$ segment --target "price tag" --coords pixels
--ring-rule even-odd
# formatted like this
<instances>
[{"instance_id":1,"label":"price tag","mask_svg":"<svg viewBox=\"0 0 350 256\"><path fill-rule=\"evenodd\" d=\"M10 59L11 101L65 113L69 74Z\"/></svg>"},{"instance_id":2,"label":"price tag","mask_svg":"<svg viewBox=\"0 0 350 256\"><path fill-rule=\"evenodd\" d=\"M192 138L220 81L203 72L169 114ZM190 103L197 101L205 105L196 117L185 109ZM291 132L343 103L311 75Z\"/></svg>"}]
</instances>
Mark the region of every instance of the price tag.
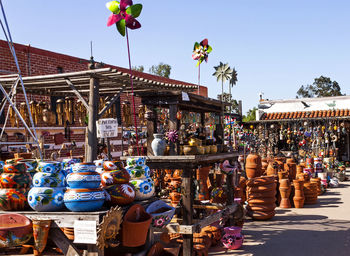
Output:
<instances>
[{"instance_id":1,"label":"price tag","mask_svg":"<svg viewBox=\"0 0 350 256\"><path fill-rule=\"evenodd\" d=\"M184 92L182 92L182 100L185 101L190 101L188 93Z\"/></svg>"},{"instance_id":2,"label":"price tag","mask_svg":"<svg viewBox=\"0 0 350 256\"><path fill-rule=\"evenodd\" d=\"M96 221L80 221L76 220L74 223L74 243L91 244L96 244L97 236L96 225Z\"/></svg>"},{"instance_id":3,"label":"price tag","mask_svg":"<svg viewBox=\"0 0 350 256\"><path fill-rule=\"evenodd\" d=\"M101 119L97 121L96 120L97 132L97 137L100 138L104 138L117 137L118 135L118 120L116 119L111 118L107 118L105 119Z\"/></svg>"}]
</instances>

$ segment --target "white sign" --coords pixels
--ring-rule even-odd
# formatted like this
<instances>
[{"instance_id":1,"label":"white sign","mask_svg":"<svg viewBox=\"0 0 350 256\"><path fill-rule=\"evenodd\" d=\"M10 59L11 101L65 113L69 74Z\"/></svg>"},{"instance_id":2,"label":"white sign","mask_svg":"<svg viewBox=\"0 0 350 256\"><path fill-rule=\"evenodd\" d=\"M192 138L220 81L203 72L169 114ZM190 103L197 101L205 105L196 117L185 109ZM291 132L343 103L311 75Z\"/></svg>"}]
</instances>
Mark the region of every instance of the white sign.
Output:
<instances>
[{"instance_id":1,"label":"white sign","mask_svg":"<svg viewBox=\"0 0 350 256\"><path fill-rule=\"evenodd\" d=\"M185 101L190 101L188 93L184 92L182 92L182 100Z\"/></svg>"},{"instance_id":2,"label":"white sign","mask_svg":"<svg viewBox=\"0 0 350 256\"><path fill-rule=\"evenodd\" d=\"M117 119L109 118L105 118L107 119L101 119L97 121L96 120L97 130L97 136L98 138L102 138L117 137L118 135L118 123Z\"/></svg>"},{"instance_id":3,"label":"white sign","mask_svg":"<svg viewBox=\"0 0 350 256\"><path fill-rule=\"evenodd\" d=\"M76 220L74 223L74 243L91 244L96 244L97 239L96 222L97 221L80 221Z\"/></svg>"}]
</instances>

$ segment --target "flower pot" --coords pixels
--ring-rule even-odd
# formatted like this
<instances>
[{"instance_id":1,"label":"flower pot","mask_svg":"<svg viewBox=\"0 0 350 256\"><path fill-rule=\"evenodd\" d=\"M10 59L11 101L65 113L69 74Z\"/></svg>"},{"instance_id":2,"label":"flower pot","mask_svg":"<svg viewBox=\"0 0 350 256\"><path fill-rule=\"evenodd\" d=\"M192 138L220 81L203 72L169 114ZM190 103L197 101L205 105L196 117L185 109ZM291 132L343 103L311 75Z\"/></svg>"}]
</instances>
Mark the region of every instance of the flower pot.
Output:
<instances>
[{"instance_id":1,"label":"flower pot","mask_svg":"<svg viewBox=\"0 0 350 256\"><path fill-rule=\"evenodd\" d=\"M127 162L127 166L130 167L135 167L139 166L141 167L146 165L146 157L128 157L126 161Z\"/></svg>"},{"instance_id":2,"label":"flower pot","mask_svg":"<svg viewBox=\"0 0 350 256\"><path fill-rule=\"evenodd\" d=\"M130 175L127 170L123 169L119 169L121 170L108 171L104 171L101 175L101 182L103 187L104 187L117 184L124 184L129 183L130 179L131 179Z\"/></svg>"},{"instance_id":3,"label":"flower pot","mask_svg":"<svg viewBox=\"0 0 350 256\"><path fill-rule=\"evenodd\" d=\"M41 212L42 211L58 211L64 208L64 201L63 203L64 192L65 188L61 187L33 187L28 193L28 201L29 205L33 210Z\"/></svg>"},{"instance_id":4,"label":"flower pot","mask_svg":"<svg viewBox=\"0 0 350 256\"><path fill-rule=\"evenodd\" d=\"M274 217L275 215L275 211L268 212L260 211L252 211L254 212L248 211L247 214L249 216L256 220L268 220Z\"/></svg>"},{"instance_id":5,"label":"flower pot","mask_svg":"<svg viewBox=\"0 0 350 256\"><path fill-rule=\"evenodd\" d=\"M245 168L246 174L249 179L253 178L258 177L261 175L261 158L259 155L255 154L249 154L246 159L246 163Z\"/></svg>"},{"instance_id":6,"label":"flower pot","mask_svg":"<svg viewBox=\"0 0 350 256\"><path fill-rule=\"evenodd\" d=\"M275 177L273 176L262 176L264 177L259 177L253 178L247 181L246 184L246 185L250 187L266 185L275 183Z\"/></svg>"},{"instance_id":7,"label":"flower pot","mask_svg":"<svg viewBox=\"0 0 350 256\"><path fill-rule=\"evenodd\" d=\"M225 233L221 240L224 246L228 249L235 250L235 249L239 249L242 245L244 240L244 236L241 233L242 228L241 227L237 227L233 226L231 227L225 227L224 230Z\"/></svg>"},{"instance_id":8,"label":"flower pot","mask_svg":"<svg viewBox=\"0 0 350 256\"><path fill-rule=\"evenodd\" d=\"M27 172L19 173L15 172L17 173L4 173L0 174L0 187L3 188L29 188L32 182L30 174L26 173Z\"/></svg>"},{"instance_id":9,"label":"flower pot","mask_svg":"<svg viewBox=\"0 0 350 256\"><path fill-rule=\"evenodd\" d=\"M47 242L47 240L51 224L51 220L37 220L33 219L33 226L34 246L34 255L40 255L44 250L46 246Z\"/></svg>"},{"instance_id":10,"label":"flower pot","mask_svg":"<svg viewBox=\"0 0 350 256\"><path fill-rule=\"evenodd\" d=\"M163 156L166 147L166 143L164 139L163 138L163 134L153 134L154 138L151 144L151 147L155 156Z\"/></svg>"},{"instance_id":11,"label":"flower pot","mask_svg":"<svg viewBox=\"0 0 350 256\"><path fill-rule=\"evenodd\" d=\"M144 179L135 179L130 182L134 187L136 193L135 200L145 200L150 198L153 197L155 190L154 183L152 179L150 178L146 178Z\"/></svg>"},{"instance_id":12,"label":"flower pot","mask_svg":"<svg viewBox=\"0 0 350 256\"><path fill-rule=\"evenodd\" d=\"M203 167L198 169L197 172L197 179L199 182L199 192L198 199L201 200L209 200L210 196L209 194L209 190L207 184L208 177L211 167L209 166L205 167Z\"/></svg>"},{"instance_id":13,"label":"flower pot","mask_svg":"<svg viewBox=\"0 0 350 256\"><path fill-rule=\"evenodd\" d=\"M175 213L175 208L170 206L163 201L159 200L154 202L149 205L146 211L148 213L152 216L152 226L158 228L162 228L168 224L169 224Z\"/></svg>"},{"instance_id":14,"label":"flower pot","mask_svg":"<svg viewBox=\"0 0 350 256\"><path fill-rule=\"evenodd\" d=\"M146 165L142 166L138 166L132 167L126 166L126 169L129 174L132 180L133 179L142 179L149 178L150 176L150 168Z\"/></svg>"},{"instance_id":15,"label":"flower pot","mask_svg":"<svg viewBox=\"0 0 350 256\"><path fill-rule=\"evenodd\" d=\"M293 200L295 208L303 208L304 204L304 198L302 197L294 197Z\"/></svg>"},{"instance_id":16,"label":"flower pot","mask_svg":"<svg viewBox=\"0 0 350 256\"><path fill-rule=\"evenodd\" d=\"M274 190L275 192L277 185L276 183L270 183L272 184L263 185L248 187L246 188L247 192L251 193L256 192L264 192Z\"/></svg>"},{"instance_id":17,"label":"flower pot","mask_svg":"<svg viewBox=\"0 0 350 256\"><path fill-rule=\"evenodd\" d=\"M33 178L33 182L32 183L34 187L65 187L66 185L66 181L63 172L53 173L36 172Z\"/></svg>"},{"instance_id":18,"label":"flower pot","mask_svg":"<svg viewBox=\"0 0 350 256\"><path fill-rule=\"evenodd\" d=\"M55 161L39 161L38 164L38 170L39 172L52 173L57 173L61 171L62 170L62 166L61 162Z\"/></svg>"},{"instance_id":19,"label":"flower pot","mask_svg":"<svg viewBox=\"0 0 350 256\"><path fill-rule=\"evenodd\" d=\"M276 204L272 203L273 204L250 204L247 206L247 210L254 211L260 211L269 212L273 211L276 207Z\"/></svg>"},{"instance_id":20,"label":"flower pot","mask_svg":"<svg viewBox=\"0 0 350 256\"><path fill-rule=\"evenodd\" d=\"M102 206L105 200L105 192L101 189L68 189L64 195L64 203L67 208L71 211L76 212L82 212L86 211L86 212L99 210Z\"/></svg>"},{"instance_id":21,"label":"flower pot","mask_svg":"<svg viewBox=\"0 0 350 256\"><path fill-rule=\"evenodd\" d=\"M101 175L96 172L74 172L67 175L66 180L69 188L77 188L94 189L99 188L101 183Z\"/></svg>"},{"instance_id":22,"label":"flower pot","mask_svg":"<svg viewBox=\"0 0 350 256\"><path fill-rule=\"evenodd\" d=\"M104 160L103 165L104 170L109 171L119 170L124 169L124 166L122 162L120 161L105 161ZM96 166L96 163L95 164Z\"/></svg>"},{"instance_id":23,"label":"flower pot","mask_svg":"<svg viewBox=\"0 0 350 256\"><path fill-rule=\"evenodd\" d=\"M280 185L280 189L281 187L286 188L290 188L291 185L289 179L280 179L279 181Z\"/></svg>"},{"instance_id":24,"label":"flower pot","mask_svg":"<svg viewBox=\"0 0 350 256\"><path fill-rule=\"evenodd\" d=\"M123 246L130 247L136 247L141 246L145 244L149 227L152 221L152 216L145 211L141 205L136 204L129 208L128 212L124 216L122 224L122 242Z\"/></svg>"},{"instance_id":25,"label":"flower pot","mask_svg":"<svg viewBox=\"0 0 350 256\"><path fill-rule=\"evenodd\" d=\"M77 163L72 166L72 171L75 172L95 172L96 168L96 165L93 163Z\"/></svg>"},{"instance_id":26,"label":"flower pot","mask_svg":"<svg viewBox=\"0 0 350 256\"><path fill-rule=\"evenodd\" d=\"M134 188L129 184L115 184L117 185L110 186L106 188L107 193L109 194L111 199L109 203L111 205L127 205L133 202L135 199L136 194Z\"/></svg>"},{"instance_id":27,"label":"flower pot","mask_svg":"<svg viewBox=\"0 0 350 256\"><path fill-rule=\"evenodd\" d=\"M19 160L18 163L24 163L26 166L26 171L31 175L32 179L33 177L36 172L37 166L38 166L38 162L34 159L22 159L24 160Z\"/></svg>"},{"instance_id":28,"label":"flower pot","mask_svg":"<svg viewBox=\"0 0 350 256\"><path fill-rule=\"evenodd\" d=\"M19 162L12 164L5 164L3 167L3 173L23 173L27 171L26 166L26 164L24 163L17 163Z\"/></svg>"},{"instance_id":29,"label":"flower pot","mask_svg":"<svg viewBox=\"0 0 350 256\"><path fill-rule=\"evenodd\" d=\"M0 238L1 236L0 248L7 247L14 247L22 245L26 243L31 239L32 235L32 222L26 217L22 215L18 214L10 213L12 214L0 214Z\"/></svg>"},{"instance_id":30,"label":"flower pot","mask_svg":"<svg viewBox=\"0 0 350 256\"><path fill-rule=\"evenodd\" d=\"M28 189L26 188L8 188L6 189L0 189L0 210L9 211L18 211L23 210L26 208L27 204L27 199Z\"/></svg>"}]
</instances>

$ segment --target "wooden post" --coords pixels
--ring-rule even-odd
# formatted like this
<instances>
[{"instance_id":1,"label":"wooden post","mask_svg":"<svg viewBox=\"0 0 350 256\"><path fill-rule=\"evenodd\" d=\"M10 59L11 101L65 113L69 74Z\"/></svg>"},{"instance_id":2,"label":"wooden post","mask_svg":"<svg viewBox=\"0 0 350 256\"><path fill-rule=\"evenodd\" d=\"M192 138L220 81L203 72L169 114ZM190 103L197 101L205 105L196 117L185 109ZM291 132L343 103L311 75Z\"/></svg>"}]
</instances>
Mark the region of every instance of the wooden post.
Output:
<instances>
[{"instance_id":1,"label":"wooden post","mask_svg":"<svg viewBox=\"0 0 350 256\"><path fill-rule=\"evenodd\" d=\"M172 130L178 130L177 119L176 115L177 113L177 105L175 104L171 104L169 107L169 129ZM171 142L170 143L170 148L169 155L175 155L179 154L179 153L175 147L176 146L175 143Z\"/></svg>"},{"instance_id":2,"label":"wooden post","mask_svg":"<svg viewBox=\"0 0 350 256\"><path fill-rule=\"evenodd\" d=\"M88 134L87 138L88 140L86 146L86 162L92 162L97 159L97 133L96 122L98 113L99 97L99 82L98 78L97 78L92 75L91 74L90 81L89 102L88 125ZM94 63L92 59L92 63L89 66L90 69L94 69Z\"/></svg>"},{"instance_id":3,"label":"wooden post","mask_svg":"<svg viewBox=\"0 0 350 256\"><path fill-rule=\"evenodd\" d=\"M234 190L233 179L233 175L231 172L229 175L228 173L226 178L227 192L227 205L232 205L234 201ZM229 219L229 224L230 226L234 225L233 217Z\"/></svg>"},{"instance_id":4,"label":"wooden post","mask_svg":"<svg viewBox=\"0 0 350 256\"><path fill-rule=\"evenodd\" d=\"M193 180L192 171L195 171L190 167L188 167L183 169L182 194L183 225L192 225L193 223L193 200L194 194L193 196L192 186ZM193 234L186 234L184 235L183 236L183 256L191 256L192 254L193 242Z\"/></svg>"},{"instance_id":5,"label":"wooden post","mask_svg":"<svg viewBox=\"0 0 350 256\"><path fill-rule=\"evenodd\" d=\"M108 160L111 161L112 161L111 148L110 142L110 138L107 138L106 140L107 148L107 152Z\"/></svg>"}]
</instances>

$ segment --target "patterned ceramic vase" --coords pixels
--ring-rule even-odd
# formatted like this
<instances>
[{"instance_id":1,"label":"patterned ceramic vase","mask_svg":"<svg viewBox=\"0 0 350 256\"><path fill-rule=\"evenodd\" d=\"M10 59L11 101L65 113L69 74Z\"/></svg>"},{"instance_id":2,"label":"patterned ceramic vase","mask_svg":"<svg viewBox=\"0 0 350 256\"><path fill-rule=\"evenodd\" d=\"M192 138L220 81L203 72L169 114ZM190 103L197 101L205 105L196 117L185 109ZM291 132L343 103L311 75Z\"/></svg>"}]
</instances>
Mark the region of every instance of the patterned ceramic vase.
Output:
<instances>
[{"instance_id":1,"label":"patterned ceramic vase","mask_svg":"<svg viewBox=\"0 0 350 256\"><path fill-rule=\"evenodd\" d=\"M154 195L155 189L154 183L152 179L150 178L147 178L143 179L132 179L130 183L134 186L136 193L135 201L136 200L145 200L150 198Z\"/></svg>"},{"instance_id":2,"label":"patterned ceramic vase","mask_svg":"<svg viewBox=\"0 0 350 256\"><path fill-rule=\"evenodd\" d=\"M110 196L110 204L113 205L127 205L133 202L135 198L136 194L134 188L129 184L115 184L117 185L109 186L106 190Z\"/></svg>"},{"instance_id":3,"label":"patterned ceramic vase","mask_svg":"<svg viewBox=\"0 0 350 256\"><path fill-rule=\"evenodd\" d=\"M164 139L162 138L164 137L163 134L153 134L154 138L151 144L151 147L155 156L163 156L166 148L166 143Z\"/></svg>"},{"instance_id":4,"label":"patterned ceramic vase","mask_svg":"<svg viewBox=\"0 0 350 256\"><path fill-rule=\"evenodd\" d=\"M5 162L4 161L0 161L0 173L4 172L3 171L3 168L5 164Z\"/></svg>"},{"instance_id":5,"label":"patterned ceramic vase","mask_svg":"<svg viewBox=\"0 0 350 256\"><path fill-rule=\"evenodd\" d=\"M150 177L150 168L148 166L144 166L128 167L127 165L126 169L130 175L132 179L142 179Z\"/></svg>"},{"instance_id":6,"label":"patterned ceramic vase","mask_svg":"<svg viewBox=\"0 0 350 256\"><path fill-rule=\"evenodd\" d=\"M6 211L16 211L23 210L27 205L27 199L28 189L24 188L9 188L5 189L0 189L0 209Z\"/></svg>"},{"instance_id":7,"label":"patterned ceramic vase","mask_svg":"<svg viewBox=\"0 0 350 256\"><path fill-rule=\"evenodd\" d=\"M96 172L75 172L68 174L66 178L67 183L70 188L87 188L94 189L99 188L101 181L101 177L99 176L101 175Z\"/></svg>"},{"instance_id":8,"label":"patterned ceramic vase","mask_svg":"<svg viewBox=\"0 0 350 256\"><path fill-rule=\"evenodd\" d=\"M141 167L146 165L146 157L131 157L126 160L128 168L129 167L134 167L139 166Z\"/></svg>"},{"instance_id":9,"label":"patterned ceramic vase","mask_svg":"<svg viewBox=\"0 0 350 256\"><path fill-rule=\"evenodd\" d=\"M61 187L34 187L29 191L28 196L28 202L30 206L33 210L41 212L42 211L59 211L64 208L63 198L64 196L64 192L65 188Z\"/></svg>"},{"instance_id":10,"label":"patterned ceramic vase","mask_svg":"<svg viewBox=\"0 0 350 256\"><path fill-rule=\"evenodd\" d=\"M163 201L161 199L150 204L146 210L146 212L152 215L152 226L156 228L162 228L168 224L169 224L175 213L175 208L171 206L170 206Z\"/></svg>"},{"instance_id":11,"label":"patterned ceramic vase","mask_svg":"<svg viewBox=\"0 0 350 256\"><path fill-rule=\"evenodd\" d=\"M101 175L101 182L104 188L105 187L110 186L116 184L122 184L129 183L130 179L130 175L129 174L125 169L121 169L121 170L108 171L104 171Z\"/></svg>"},{"instance_id":12,"label":"patterned ceramic vase","mask_svg":"<svg viewBox=\"0 0 350 256\"><path fill-rule=\"evenodd\" d=\"M63 173L63 172L54 173L36 172L33 178L33 186L36 187L65 187L66 185L65 177Z\"/></svg>"},{"instance_id":13,"label":"patterned ceramic vase","mask_svg":"<svg viewBox=\"0 0 350 256\"><path fill-rule=\"evenodd\" d=\"M80 159L76 158L65 158L67 159L63 159L62 164L63 166L62 167L64 171L64 172L66 175L72 172L72 166L77 163L80 163L81 161Z\"/></svg>"},{"instance_id":14,"label":"patterned ceramic vase","mask_svg":"<svg viewBox=\"0 0 350 256\"><path fill-rule=\"evenodd\" d=\"M95 160L94 163L95 164L97 168L103 168L103 164L105 160L103 159L97 159L99 160Z\"/></svg>"},{"instance_id":15,"label":"patterned ceramic vase","mask_svg":"<svg viewBox=\"0 0 350 256\"><path fill-rule=\"evenodd\" d=\"M0 238L1 236L0 243L0 248L7 247L14 247L22 245L26 243L31 239L33 231L32 226L32 222L26 217L22 215L18 214L10 213L12 214L0 214ZM2 225L5 223L6 225Z\"/></svg>"},{"instance_id":16,"label":"patterned ceramic vase","mask_svg":"<svg viewBox=\"0 0 350 256\"><path fill-rule=\"evenodd\" d=\"M38 166L38 162L34 159L22 159L24 160L19 160L18 163L24 163L26 166L26 171L31 175L32 179L33 177L36 172L36 170Z\"/></svg>"},{"instance_id":17,"label":"patterned ceramic vase","mask_svg":"<svg viewBox=\"0 0 350 256\"><path fill-rule=\"evenodd\" d=\"M3 170L4 173L23 173L27 171L26 166L24 163L15 163L13 164L8 164L4 165Z\"/></svg>"},{"instance_id":18,"label":"patterned ceramic vase","mask_svg":"<svg viewBox=\"0 0 350 256\"><path fill-rule=\"evenodd\" d=\"M119 170L124 169L124 166L122 162L120 161L105 161L104 160L103 165L104 170L109 171Z\"/></svg>"},{"instance_id":19,"label":"patterned ceramic vase","mask_svg":"<svg viewBox=\"0 0 350 256\"><path fill-rule=\"evenodd\" d=\"M93 163L77 163L72 166L72 171L75 172L95 172L96 168L96 165Z\"/></svg>"},{"instance_id":20,"label":"patterned ceramic vase","mask_svg":"<svg viewBox=\"0 0 350 256\"><path fill-rule=\"evenodd\" d=\"M38 169L37 167L38 172L53 173L57 173L61 171L62 170L62 166L61 162L55 161L39 161L38 164Z\"/></svg>"},{"instance_id":21,"label":"patterned ceramic vase","mask_svg":"<svg viewBox=\"0 0 350 256\"><path fill-rule=\"evenodd\" d=\"M29 188L32 180L30 174L26 173L27 172L19 173L15 172L17 173L2 173L0 176L0 187L3 188Z\"/></svg>"},{"instance_id":22,"label":"patterned ceramic vase","mask_svg":"<svg viewBox=\"0 0 350 256\"><path fill-rule=\"evenodd\" d=\"M240 227L233 226L231 227L225 227L224 230L225 234L222 238L221 240L224 246L229 249L233 250L238 249L242 246L244 238L244 237L241 233L242 228Z\"/></svg>"},{"instance_id":23,"label":"patterned ceramic vase","mask_svg":"<svg viewBox=\"0 0 350 256\"><path fill-rule=\"evenodd\" d=\"M86 212L95 211L99 210L102 206L105 200L105 192L101 189L68 189L66 193L64 195L64 202L66 206L70 211L77 212Z\"/></svg>"}]
</instances>

